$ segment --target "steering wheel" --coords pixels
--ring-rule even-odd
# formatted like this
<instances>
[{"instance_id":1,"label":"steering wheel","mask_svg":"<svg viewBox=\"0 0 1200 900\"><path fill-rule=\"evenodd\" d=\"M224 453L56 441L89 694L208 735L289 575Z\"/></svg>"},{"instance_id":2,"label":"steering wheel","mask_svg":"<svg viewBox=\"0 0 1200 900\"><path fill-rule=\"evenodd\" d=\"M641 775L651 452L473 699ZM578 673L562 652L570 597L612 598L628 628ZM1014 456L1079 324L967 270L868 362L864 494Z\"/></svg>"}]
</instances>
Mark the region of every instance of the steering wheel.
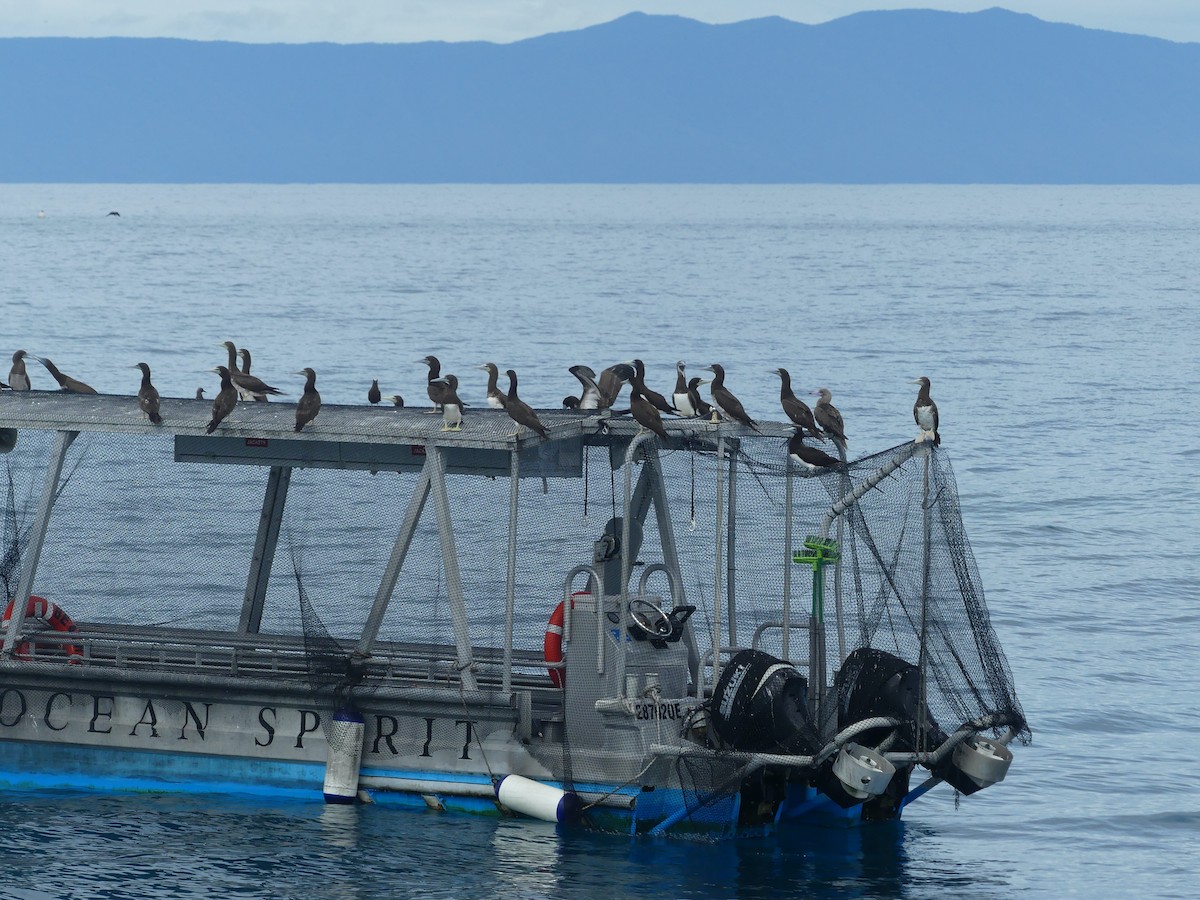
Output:
<instances>
[{"instance_id":1,"label":"steering wheel","mask_svg":"<svg viewBox=\"0 0 1200 900\"><path fill-rule=\"evenodd\" d=\"M645 598L634 598L629 601L627 607L630 616L636 626L652 638L667 638L674 632L674 626L670 618L658 604Z\"/></svg>"}]
</instances>

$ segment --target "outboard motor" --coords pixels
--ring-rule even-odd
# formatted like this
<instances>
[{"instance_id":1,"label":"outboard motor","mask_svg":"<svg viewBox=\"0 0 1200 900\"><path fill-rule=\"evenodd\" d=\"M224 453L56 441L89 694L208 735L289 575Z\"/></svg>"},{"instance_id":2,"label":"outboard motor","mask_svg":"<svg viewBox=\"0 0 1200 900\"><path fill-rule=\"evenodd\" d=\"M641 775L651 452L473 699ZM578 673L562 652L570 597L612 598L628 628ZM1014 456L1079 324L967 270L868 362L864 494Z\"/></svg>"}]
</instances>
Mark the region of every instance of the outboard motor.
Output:
<instances>
[{"instance_id":1,"label":"outboard motor","mask_svg":"<svg viewBox=\"0 0 1200 900\"><path fill-rule=\"evenodd\" d=\"M898 728L898 738L891 748L900 751L913 751L917 749L917 719L920 706L920 676L917 666L885 651L863 646L850 654L836 676L835 683L839 701L839 730L862 720L874 717L893 717L905 723ZM934 749L947 739L926 708L921 730L923 734L922 749ZM856 738L860 743L871 746L878 745L893 729L886 727L860 733Z\"/></svg>"},{"instance_id":2,"label":"outboard motor","mask_svg":"<svg viewBox=\"0 0 1200 900\"><path fill-rule=\"evenodd\" d=\"M803 754L815 752L819 744L819 738L809 716L806 679L793 666L770 655L756 650L743 650L734 656L720 676L711 701L711 726L724 745L740 751Z\"/></svg>"}]
</instances>

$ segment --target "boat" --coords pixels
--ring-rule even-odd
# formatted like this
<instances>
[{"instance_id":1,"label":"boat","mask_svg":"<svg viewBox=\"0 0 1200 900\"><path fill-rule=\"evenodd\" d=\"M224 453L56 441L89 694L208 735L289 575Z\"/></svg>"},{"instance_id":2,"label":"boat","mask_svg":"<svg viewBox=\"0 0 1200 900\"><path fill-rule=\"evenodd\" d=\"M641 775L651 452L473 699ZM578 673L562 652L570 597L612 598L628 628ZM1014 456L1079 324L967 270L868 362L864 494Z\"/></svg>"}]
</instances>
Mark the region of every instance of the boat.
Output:
<instances>
[{"instance_id":1,"label":"boat","mask_svg":"<svg viewBox=\"0 0 1200 900\"><path fill-rule=\"evenodd\" d=\"M211 436L206 401L163 398L160 425L143 418L133 397L32 391L0 395L0 443L8 479L1 575L7 597L0 662L0 785L9 790L238 792L535 818L621 833L728 837L817 823L851 824L899 819L908 805L939 784L965 797L1000 782L1030 732L988 613L946 450L918 438L813 475L792 463L785 448L791 426L674 419L664 441L625 416L594 410L541 410L546 439L518 427L501 411L471 408L457 432L426 411L326 404L315 423L295 433L293 403L240 404Z\"/></svg>"}]
</instances>

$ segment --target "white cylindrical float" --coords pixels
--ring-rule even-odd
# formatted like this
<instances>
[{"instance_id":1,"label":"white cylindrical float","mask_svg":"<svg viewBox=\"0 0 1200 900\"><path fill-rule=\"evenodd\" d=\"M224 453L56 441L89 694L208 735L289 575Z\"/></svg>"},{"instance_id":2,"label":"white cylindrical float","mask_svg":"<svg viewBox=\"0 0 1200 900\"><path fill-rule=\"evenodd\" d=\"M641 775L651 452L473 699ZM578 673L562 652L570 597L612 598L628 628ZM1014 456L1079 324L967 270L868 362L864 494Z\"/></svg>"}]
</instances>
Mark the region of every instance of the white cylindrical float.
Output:
<instances>
[{"instance_id":1,"label":"white cylindrical float","mask_svg":"<svg viewBox=\"0 0 1200 900\"><path fill-rule=\"evenodd\" d=\"M336 711L327 734L328 755L323 791L326 803L351 804L357 799L359 774L365 728L363 718L357 710L350 708L343 708Z\"/></svg>"},{"instance_id":2,"label":"white cylindrical float","mask_svg":"<svg viewBox=\"0 0 1200 900\"><path fill-rule=\"evenodd\" d=\"M977 735L966 740L954 750L953 764L982 789L1004 779L1013 759L1013 754L1008 748L998 742Z\"/></svg>"},{"instance_id":3,"label":"white cylindrical float","mask_svg":"<svg viewBox=\"0 0 1200 900\"><path fill-rule=\"evenodd\" d=\"M495 788L496 797L503 806L515 812L534 818L554 823L567 824L577 821L582 813L582 802L576 794L514 774L510 774L500 779Z\"/></svg>"},{"instance_id":4,"label":"white cylindrical float","mask_svg":"<svg viewBox=\"0 0 1200 900\"><path fill-rule=\"evenodd\" d=\"M896 770L893 764L881 754L871 749L851 742L841 749L833 766L833 772L847 793L859 800L865 800L881 795L886 789Z\"/></svg>"}]
</instances>

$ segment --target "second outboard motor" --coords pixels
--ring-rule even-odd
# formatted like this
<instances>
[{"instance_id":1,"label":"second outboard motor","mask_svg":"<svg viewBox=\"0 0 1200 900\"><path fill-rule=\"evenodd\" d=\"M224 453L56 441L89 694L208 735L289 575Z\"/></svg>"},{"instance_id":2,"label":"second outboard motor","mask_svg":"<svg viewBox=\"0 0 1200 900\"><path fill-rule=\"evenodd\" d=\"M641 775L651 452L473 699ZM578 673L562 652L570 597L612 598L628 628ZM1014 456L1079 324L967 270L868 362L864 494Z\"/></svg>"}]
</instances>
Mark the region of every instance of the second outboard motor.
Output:
<instances>
[{"instance_id":1,"label":"second outboard motor","mask_svg":"<svg viewBox=\"0 0 1200 900\"><path fill-rule=\"evenodd\" d=\"M891 749L903 751L917 750L917 719L920 706L920 674L916 666L886 651L864 647L853 650L837 674L835 682L839 701L839 730L867 718L884 716L902 720L905 724L898 728L898 739ZM922 749L931 750L940 745L946 738L926 708L921 730L924 737ZM862 732L855 739L864 745L875 746L893 730L886 727Z\"/></svg>"},{"instance_id":2,"label":"second outboard motor","mask_svg":"<svg viewBox=\"0 0 1200 900\"><path fill-rule=\"evenodd\" d=\"M743 650L734 656L721 674L711 700L711 722L713 730L726 746L742 751L796 754L813 753L820 743L809 716L807 697L807 681L793 666L770 655L756 650Z\"/></svg>"}]
</instances>

